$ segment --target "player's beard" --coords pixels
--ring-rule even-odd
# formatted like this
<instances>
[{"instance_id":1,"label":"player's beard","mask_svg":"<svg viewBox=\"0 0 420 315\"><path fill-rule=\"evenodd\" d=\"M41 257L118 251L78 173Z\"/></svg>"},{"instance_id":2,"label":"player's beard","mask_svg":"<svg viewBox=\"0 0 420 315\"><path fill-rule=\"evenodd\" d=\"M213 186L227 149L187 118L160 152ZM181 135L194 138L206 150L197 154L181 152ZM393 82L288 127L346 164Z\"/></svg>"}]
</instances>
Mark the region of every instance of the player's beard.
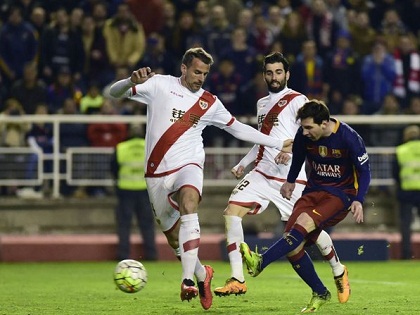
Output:
<instances>
[{"instance_id":1,"label":"player's beard","mask_svg":"<svg viewBox=\"0 0 420 315\"><path fill-rule=\"evenodd\" d=\"M286 86L286 79L285 79L281 81L270 80L272 81L265 80L267 85L268 90L273 93L277 93L283 90ZM277 82L278 84L278 86L274 87L271 85L273 81Z\"/></svg>"}]
</instances>

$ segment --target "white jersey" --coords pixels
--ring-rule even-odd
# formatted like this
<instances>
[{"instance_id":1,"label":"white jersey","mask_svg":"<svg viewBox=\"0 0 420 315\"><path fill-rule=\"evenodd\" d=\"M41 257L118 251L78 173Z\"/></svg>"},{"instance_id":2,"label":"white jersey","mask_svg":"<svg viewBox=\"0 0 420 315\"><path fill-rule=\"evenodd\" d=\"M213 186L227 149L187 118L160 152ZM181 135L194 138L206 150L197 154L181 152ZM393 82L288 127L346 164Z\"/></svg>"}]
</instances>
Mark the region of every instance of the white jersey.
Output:
<instances>
[{"instance_id":1,"label":"white jersey","mask_svg":"<svg viewBox=\"0 0 420 315\"><path fill-rule=\"evenodd\" d=\"M201 134L205 127L212 124L222 128L232 123L234 119L217 97L201 89L194 93L181 85L180 79L169 75L155 75L144 83L134 86L129 92L129 98L148 105L147 112L146 147L147 175L155 175L170 172L188 164L196 164L202 167L205 157ZM189 111L188 120L183 116Z\"/></svg>"},{"instance_id":2,"label":"white jersey","mask_svg":"<svg viewBox=\"0 0 420 315\"><path fill-rule=\"evenodd\" d=\"M287 87L278 93L269 93L269 95L260 99L257 103L257 107L258 129L263 133L281 139L293 139L300 125L296 120L297 111L302 107L304 103L308 101L307 97ZM287 177L291 163L287 165L279 164L278 166L275 162L275 158L279 152L277 148L272 148L260 145L253 148L250 152L238 165L245 166L250 163L242 162L251 159L255 162L255 170L274 179L284 182ZM306 181L306 174L303 166L297 180Z\"/></svg>"},{"instance_id":3,"label":"white jersey","mask_svg":"<svg viewBox=\"0 0 420 315\"><path fill-rule=\"evenodd\" d=\"M238 122L224 106L217 97L202 89L196 92L192 92L181 84L181 79L168 75L154 75L145 82L134 86L127 90L127 80L122 80L113 84L110 91L113 96L124 96L147 105L146 150L146 177L155 177L164 176L176 171L185 166L193 164L203 168L205 156L202 138L202 131L206 126L211 125L224 129L240 140L248 141L274 147L283 147L283 140L265 135L250 126ZM121 88L124 92L120 94Z\"/></svg>"},{"instance_id":4,"label":"white jersey","mask_svg":"<svg viewBox=\"0 0 420 315\"><path fill-rule=\"evenodd\" d=\"M281 139L293 139L297 131L300 126L296 119L297 112L308 100L306 96L289 88L286 88L278 93L271 93L257 102L258 129L263 133ZM291 162L287 165L277 165L274 160L280 150L263 146L259 146L257 157L255 161L256 165L255 169L265 175L272 176L281 180L286 179L290 168ZM306 181L306 174L303 166L297 180Z\"/></svg>"}]
</instances>

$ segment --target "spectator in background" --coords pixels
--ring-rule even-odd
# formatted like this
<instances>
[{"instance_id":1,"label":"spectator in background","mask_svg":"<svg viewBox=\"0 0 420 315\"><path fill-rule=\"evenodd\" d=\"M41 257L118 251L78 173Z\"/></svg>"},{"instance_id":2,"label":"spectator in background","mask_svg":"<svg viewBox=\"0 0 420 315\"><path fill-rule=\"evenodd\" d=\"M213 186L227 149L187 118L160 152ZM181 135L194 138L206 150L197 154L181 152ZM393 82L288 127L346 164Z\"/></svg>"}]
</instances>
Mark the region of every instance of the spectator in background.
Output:
<instances>
[{"instance_id":1,"label":"spectator in background","mask_svg":"<svg viewBox=\"0 0 420 315\"><path fill-rule=\"evenodd\" d=\"M256 59L257 57L257 53L255 49L247 43L247 34L245 29L241 27L237 27L233 29L231 36L231 42L229 46L225 48L221 54L221 59L227 59L231 60L234 64L236 73L239 73L242 79L242 84L246 84L248 82L253 79L254 75L258 72Z\"/></svg>"},{"instance_id":2,"label":"spectator in background","mask_svg":"<svg viewBox=\"0 0 420 315\"><path fill-rule=\"evenodd\" d=\"M277 6L280 8L280 11L283 18L286 18L289 14L293 12L294 8L292 5L291 0L279 0L275 1ZM293 1L296 6L298 6L301 4L300 1Z\"/></svg>"},{"instance_id":3,"label":"spectator in background","mask_svg":"<svg viewBox=\"0 0 420 315\"><path fill-rule=\"evenodd\" d=\"M91 81L87 91L86 95L83 96L80 101L80 112L83 114L89 114L87 115L95 114L99 113L104 102L104 97L102 96L100 87L98 83L93 81Z\"/></svg>"},{"instance_id":4,"label":"spectator in background","mask_svg":"<svg viewBox=\"0 0 420 315\"><path fill-rule=\"evenodd\" d=\"M37 33L38 38L41 38L44 30L47 26L47 13L45 9L41 6L36 6L32 9L29 21L35 29Z\"/></svg>"},{"instance_id":5,"label":"spectator in background","mask_svg":"<svg viewBox=\"0 0 420 315\"><path fill-rule=\"evenodd\" d=\"M220 60L216 71L212 72L207 80L206 88L213 93L217 95L220 100L222 101L226 108L233 116L237 117L242 114L241 104L238 101L238 92L242 82L242 78L236 70L233 61L229 58ZM207 145L217 147L238 146L239 141L231 135L218 128L213 127L203 131L203 137L204 141Z\"/></svg>"},{"instance_id":6,"label":"spectator in background","mask_svg":"<svg viewBox=\"0 0 420 315\"><path fill-rule=\"evenodd\" d=\"M363 110L363 114L372 114L378 111L382 104L384 97L392 92L393 88L393 83L396 77L395 58L388 52L385 41L379 39L375 43L370 54L364 57L361 68L361 73L363 88L362 96L364 100Z\"/></svg>"},{"instance_id":7,"label":"spectator in background","mask_svg":"<svg viewBox=\"0 0 420 315\"><path fill-rule=\"evenodd\" d=\"M199 29L204 29L208 27L209 27L210 21L210 6L208 1L206 0L199 0L196 5L195 8L194 12L196 24Z\"/></svg>"},{"instance_id":8,"label":"spectator in background","mask_svg":"<svg viewBox=\"0 0 420 315\"><path fill-rule=\"evenodd\" d=\"M111 85L116 82L120 80L128 78L130 76L130 72L128 68L121 66L116 69L116 74L114 80L111 82L103 89L102 94L105 99L112 99L113 105L114 105L115 113L121 115L146 115L146 106L132 100L125 98L116 99L110 95L109 90Z\"/></svg>"},{"instance_id":9,"label":"spectator in background","mask_svg":"<svg viewBox=\"0 0 420 315\"><path fill-rule=\"evenodd\" d=\"M162 35L158 34L160 33L152 32L147 39L146 51L144 55L138 66L138 68L145 66L150 66L157 73L162 74L166 74L175 73L177 65L175 61L173 54L169 51L165 49L165 41Z\"/></svg>"},{"instance_id":10,"label":"spectator in background","mask_svg":"<svg viewBox=\"0 0 420 315\"><path fill-rule=\"evenodd\" d=\"M195 23L194 17L192 13L188 11L183 11L185 12L181 12L171 35L169 39L170 44L168 45L173 49L168 49L174 54L175 58L181 57L183 52L189 47L193 47L196 42L200 40L200 35Z\"/></svg>"},{"instance_id":11,"label":"spectator in background","mask_svg":"<svg viewBox=\"0 0 420 315\"><path fill-rule=\"evenodd\" d=\"M419 258L412 256L411 225L413 218L413 210L417 208L417 214L420 215L420 170L419 166L420 154L420 128L416 125L412 125L405 128L403 134L403 143L396 148L396 160L394 163L393 173L398 187L397 195L400 207L399 211L400 231L402 239L401 244L401 258L406 259Z\"/></svg>"},{"instance_id":12,"label":"spectator in background","mask_svg":"<svg viewBox=\"0 0 420 315\"><path fill-rule=\"evenodd\" d=\"M204 46L207 47L207 51L214 56L216 60L220 57L220 53L227 47L230 45L233 26L227 18L225 10L223 6L219 5L216 5L211 8L211 19L209 27L204 31Z\"/></svg>"},{"instance_id":13,"label":"spectator in background","mask_svg":"<svg viewBox=\"0 0 420 315\"><path fill-rule=\"evenodd\" d=\"M337 35L339 29L339 25L335 22L332 14L329 10L324 0L312 0L311 3L309 13L306 18L305 23L306 28L307 32L309 38L314 40L319 55L323 58L333 49L334 45L334 41Z\"/></svg>"},{"instance_id":14,"label":"spectator in background","mask_svg":"<svg viewBox=\"0 0 420 315\"><path fill-rule=\"evenodd\" d=\"M290 72L293 73L288 82L289 87L300 92L308 97L308 99L320 99L322 100L327 98L327 86L325 83L323 75L324 63L321 57L317 54L316 43L312 40L308 40L303 43L301 52L297 57L295 62L291 66Z\"/></svg>"},{"instance_id":15,"label":"spectator in background","mask_svg":"<svg viewBox=\"0 0 420 315\"><path fill-rule=\"evenodd\" d=\"M285 24L282 30L277 39L282 43L283 51L286 58L292 63L296 60L296 58L301 51L302 46L304 42L308 39L304 24L301 15L297 12L293 11L286 17Z\"/></svg>"},{"instance_id":16,"label":"spectator in background","mask_svg":"<svg viewBox=\"0 0 420 315\"><path fill-rule=\"evenodd\" d=\"M103 122L89 123L87 129L87 138L91 147L102 148L106 147L113 148L119 143L123 141L127 138L127 125L123 123ZM98 156L98 160L95 161L88 171L91 177L98 179L106 179L106 170L109 169L109 165L104 165L102 160L100 160L100 156ZM114 105L110 99L105 99L98 114L107 116L111 115L115 115ZM104 187L90 186L87 190L88 195L91 195L97 197L102 197L108 195L109 193Z\"/></svg>"},{"instance_id":17,"label":"spectator in background","mask_svg":"<svg viewBox=\"0 0 420 315\"><path fill-rule=\"evenodd\" d=\"M419 115L420 117L420 96L414 96L410 99L409 103L409 107L402 113L409 115Z\"/></svg>"},{"instance_id":18,"label":"spectator in background","mask_svg":"<svg viewBox=\"0 0 420 315\"><path fill-rule=\"evenodd\" d=\"M64 66L59 69L54 81L47 89L47 103L50 114L54 114L62 108L65 99L69 98L73 98L77 104L80 104L80 101L83 95L81 90L73 81L71 71L68 67Z\"/></svg>"},{"instance_id":19,"label":"spectator in background","mask_svg":"<svg viewBox=\"0 0 420 315\"><path fill-rule=\"evenodd\" d=\"M398 45L394 51L393 55L395 59L396 67L396 78L394 82L393 92L398 98L403 109L406 109L409 105L409 101L412 96L420 96L420 55L419 51L416 47L414 35L407 33L399 36Z\"/></svg>"},{"instance_id":20,"label":"spectator in background","mask_svg":"<svg viewBox=\"0 0 420 315\"><path fill-rule=\"evenodd\" d=\"M361 115L362 111L361 110L363 101L359 96L355 95L348 95L344 100L341 108L338 114L343 115L352 115L354 116ZM369 133L370 135L370 129L369 125L355 124L350 126L364 139L366 145L369 146L370 144Z\"/></svg>"},{"instance_id":21,"label":"spectator in background","mask_svg":"<svg viewBox=\"0 0 420 315\"><path fill-rule=\"evenodd\" d=\"M90 123L87 128L87 136L89 141L89 145L93 147L115 147L117 144L126 139L127 135L127 125L123 123L101 122L99 123ZM103 115L115 115L115 110L112 103L111 99L105 99L102 105L98 114Z\"/></svg>"},{"instance_id":22,"label":"spectator in background","mask_svg":"<svg viewBox=\"0 0 420 315\"><path fill-rule=\"evenodd\" d=\"M408 1L386 0L382 0L368 1L366 0L368 7L369 14L371 18L371 22L372 26L376 29L380 29L383 25L384 21L384 18L389 10L395 10L398 15L404 11L402 7L406 6Z\"/></svg>"},{"instance_id":23,"label":"spectator in background","mask_svg":"<svg viewBox=\"0 0 420 315\"><path fill-rule=\"evenodd\" d=\"M370 143L374 146L396 146L400 142L402 126L400 125L372 125L370 128L370 132L369 137ZM373 114L380 115L397 115L401 113L400 106L398 101L396 97L391 93L384 97L383 102L380 107L380 109Z\"/></svg>"},{"instance_id":24,"label":"spectator in background","mask_svg":"<svg viewBox=\"0 0 420 315\"><path fill-rule=\"evenodd\" d=\"M247 82L245 82L240 86L238 96L238 103L240 104L241 108L244 113L243 115L247 117L256 117L256 107L255 105L260 98L266 96L266 92L267 88L264 80L261 80L261 72L256 72L253 78Z\"/></svg>"},{"instance_id":25,"label":"spectator in background","mask_svg":"<svg viewBox=\"0 0 420 315\"><path fill-rule=\"evenodd\" d=\"M0 133L1 137L0 146L3 147L27 147L26 138L26 133L30 130L31 126L30 123L24 122L0 122ZM13 98L10 98L5 101L5 109L0 113L0 117L10 116L15 117L25 115L25 111L19 101Z\"/></svg>"},{"instance_id":26,"label":"spectator in background","mask_svg":"<svg viewBox=\"0 0 420 315\"><path fill-rule=\"evenodd\" d=\"M0 74L3 78L3 84L8 88L10 88L14 81L22 78L24 65L29 62L35 61L38 49L38 41L36 36L36 32L32 25L24 20L22 16L21 8L13 6L9 9L7 21L0 27Z\"/></svg>"},{"instance_id":27,"label":"spectator in background","mask_svg":"<svg viewBox=\"0 0 420 315\"><path fill-rule=\"evenodd\" d=\"M88 147L89 145L87 138L87 125L84 123L73 122L71 123L61 123L60 126L59 140L60 146L60 153L66 153L67 149L74 147ZM78 198L85 198L87 195L84 186L77 187L68 185L66 181L62 181L60 189L60 193L65 197L72 196ZM73 98L65 99L62 107L58 112L58 114L65 115L76 115L80 114L77 104ZM75 155L74 158L77 159L74 163L78 163L78 167L73 169L74 174L78 173L82 173L86 174L87 170L86 169L86 155L79 154L81 155ZM63 161L60 167L62 173L66 173L69 168Z\"/></svg>"},{"instance_id":28,"label":"spectator in background","mask_svg":"<svg viewBox=\"0 0 420 315\"><path fill-rule=\"evenodd\" d=\"M239 0L209 0L209 7L212 8L218 5L222 6L224 9L226 17L228 20L232 25L236 25L238 21L238 12L240 12L244 7L243 1Z\"/></svg>"},{"instance_id":29,"label":"spectator in background","mask_svg":"<svg viewBox=\"0 0 420 315\"><path fill-rule=\"evenodd\" d=\"M145 33L142 25L138 23L130 11L128 4L124 3L119 3L116 14L106 21L103 31L104 36L106 40L106 48L110 63L114 69L119 66L126 66L132 68L136 66L144 54L146 42Z\"/></svg>"},{"instance_id":30,"label":"spectator in background","mask_svg":"<svg viewBox=\"0 0 420 315\"><path fill-rule=\"evenodd\" d=\"M269 52L270 48L274 41L274 35L268 26L268 24L264 16L260 14L254 17L254 24L255 26L251 32L252 40L255 44L255 48L257 51L257 55L259 55L259 59L262 59L264 55Z\"/></svg>"},{"instance_id":31,"label":"spectator in background","mask_svg":"<svg viewBox=\"0 0 420 315\"><path fill-rule=\"evenodd\" d=\"M335 22L340 30L348 30L347 10L343 3L343 1L339 0L325 0L328 10L332 15Z\"/></svg>"},{"instance_id":32,"label":"spectator in background","mask_svg":"<svg viewBox=\"0 0 420 315\"><path fill-rule=\"evenodd\" d=\"M283 15L282 14L280 7L276 5L273 5L269 7L268 12L267 25L271 32L273 36L274 37L278 37L281 32L283 28L285 23L285 19Z\"/></svg>"},{"instance_id":33,"label":"spectator in background","mask_svg":"<svg viewBox=\"0 0 420 315\"><path fill-rule=\"evenodd\" d=\"M114 74L114 71L110 65L108 56L106 50L106 41L103 35L102 28L96 27L94 18L91 16L84 16L81 26L81 33L85 56L85 61L83 73L84 73L84 87L88 86L90 81L97 81L101 88L111 81Z\"/></svg>"},{"instance_id":34,"label":"spectator in background","mask_svg":"<svg viewBox=\"0 0 420 315\"><path fill-rule=\"evenodd\" d=\"M18 7L22 13L22 16L25 21L29 21L31 13L34 7L38 5L40 1L41 3L44 1L32 0L8 0L10 1L5 1L7 6L7 2L13 6Z\"/></svg>"},{"instance_id":35,"label":"spectator in background","mask_svg":"<svg viewBox=\"0 0 420 315\"><path fill-rule=\"evenodd\" d=\"M335 47L327 56L325 59L325 67L324 69L325 81L328 86L330 105L330 113L334 115L339 111L332 108L330 104L337 103L341 103L344 99L346 97L351 94L360 94L360 65L358 57L351 47L351 40L350 33L342 29L338 34Z\"/></svg>"},{"instance_id":36,"label":"spectator in background","mask_svg":"<svg viewBox=\"0 0 420 315\"><path fill-rule=\"evenodd\" d=\"M159 32L162 28L164 24L164 15L163 11L164 5L165 0L126 0L125 3L127 3L131 12L138 22L143 26L146 38L152 33Z\"/></svg>"},{"instance_id":37,"label":"spectator in background","mask_svg":"<svg viewBox=\"0 0 420 315\"><path fill-rule=\"evenodd\" d=\"M247 41L249 45L254 44L251 40L250 35L251 34L254 27L254 17L253 12L251 9L247 8L243 8L239 13L238 11L238 18L237 27L241 27L245 29L248 36L247 37Z\"/></svg>"},{"instance_id":38,"label":"spectator in background","mask_svg":"<svg viewBox=\"0 0 420 315\"><path fill-rule=\"evenodd\" d=\"M9 147L13 148L20 147L27 147L26 138L26 134L31 127L30 123L24 122L10 122L0 121L0 147ZM21 164L25 157L18 154L8 155L1 154L0 158L0 162L3 166L1 174L2 179L15 180L19 178L19 173L9 164ZM22 106L15 98L10 98L5 101L5 108L0 114L0 118L5 117L17 117L25 114ZM14 196L18 187L13 185L6 186L0 186L0 194Z\"/></svg>"},{"instance_id":39,"label":"spectator in background","mask_svg":"<svg viewBox=\"0 0 420 315\"><path fill-rule=\"evenodd\" d=\"M371 51L371 49L374 44L377 37L377 32L370 24L369 16L367 11L361 11L359 12L354 12L355 16L349 24L349 31L352 39L351 43L352 47L357 54L361 57L368 55Z\"/></svg>"},{"instance_id":40,"label":"spectator in background","mask_svg":"<svg viewBox=\"0 0 420 315\"><path fill-rule=\"evenodd\" d=\"M70 13L69 18L70 29L75 32L81 32L82 23L84 16L84 12L81 7L76 7L72 9Z\"/></svg>"},{"instance_id":41,"label":"spectator in background","mask_svg":"<svg viewBox=\"0 0 420 315\"><path fill-rule=\"evenodd\" d=\"M144 167L145 163L145 140L143 134L143 126L139 125L132 125L130 128L130 136L127 140L120 142L116 147L111 162L111 172L115 180L118 203L116 209L116 217L118 241L116 260L121 260L130 258L130 242L132 218L133 214L135 215L140 234L142 238L143 250L142 260L157 260L157 253L155 237L155 225L154 218L149 199L146 182L144 177L145 171Z\"/></svg>"},{"instance_id":42,"label":"spectator in background","mask_svg":"<svg viewBox=\"0 0 420 315\"><path fill-rule=\"evenodd\" d=\"M31 129L27 132L26 137L27 142L34 152L31 155L28 162L26 173L26 179L35 180L38 178L39 154L52 154L53 150L53 127L51 123L40 122L32 123ZM17 196L21 198L34 199L41 199L44 195L44 185L49 184L45 182L40 185L23 188L17 191ZM48 115L48 108L46 104L39 104L36 108L34 115ZM43 173L52 173L52 159L47 159L43 161Z\"/></svg>"},{"instance_id":43,"label":"spectator in background","mask_svg":"<svg viewBox=\"0 0 420 315\"><path fill-rule=\"evenodd\" d=\"M385 13L381 23L381 27L379 29L380 33L386 41L388 49L391 53L395 49L398 43L399 36L409 31L406 26L403 22L397 10L393 9L388 9Z\"/></svg>"},{"instance_id":44,"label":"spectator in background","mask_svg":"<svg viewBox=\"0 0 420 315\"><path fill-rule=\"evenodd\" d=\"M40 40L40 76L49 84L53 82L56 75L63 67L68 68L74 82L78 82L82 77L85 56L80 32L77 32L70 29L70 24L68 12L63 8L59 8L54 14L54 19L50 25L50 26L45 29Z\"/></svg>"},{"instance_id":45,"label":"spectator in background","mask_svg":"<svg viewBox=\"0 0 420 315\"><path fill-rule=\"evenodd\" d=\"M22 79L15 81L11 88L10 93L10 97L15 98L22 105L24 110L26 114L34 114L36 106L41 103L46 103L47 97L47 87L45 83L38 78L38 68L37 63L32 61L24 65L23 75Z\"/></svg>"},{"instance_id":46,"label":"spectator in background","mask_svg":"<svg viewBox=\"0 0 420 315\"><path fill-rule=\"evenodd\" d=\"M95 22L95 24L96 28L100 30L102 32L107 20L108 16L108 6L106 2L102 1L93 1L91 12L91 14Z\"/></svg>"},{"instance_id":47,"label":"spectator in background","mask_svg":"<svg viewBox=\"0 0 420 315\"><path fill-rule=\"evenodd\" d=\"M169 0L165 0L164 2L163 11L164 23L159 33L164 37L165 41L165 47L167 51L172 51L174 54L173 49L174 49L173 45L177 43L173 43L172 38L173 35L176 27L178 23L177 18L177 13L176 8L173 3Z\"/></svg>"}]
</instances>

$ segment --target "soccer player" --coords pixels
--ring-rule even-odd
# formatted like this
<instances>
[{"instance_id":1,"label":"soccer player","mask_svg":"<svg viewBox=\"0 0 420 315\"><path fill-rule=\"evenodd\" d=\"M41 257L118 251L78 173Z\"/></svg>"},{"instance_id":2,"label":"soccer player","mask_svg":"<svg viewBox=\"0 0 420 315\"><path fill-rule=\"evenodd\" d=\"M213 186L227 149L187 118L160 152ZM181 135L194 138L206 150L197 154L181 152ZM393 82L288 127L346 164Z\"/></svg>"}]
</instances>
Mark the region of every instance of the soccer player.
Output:
<instances>
[{"instance_id":1,"label":"soccer player","mask_svg":"<svg viewBox=\"0 0 420 315\"><path fill-rule=\"evenodd\" d=\"M288 200L291 200L303 164L307 161L310 168L307 184L302 195L295 204L293 211L286 225L286 234L262 254L251 251L246 243L241 243L240 250L251 276L255 277L272 262L286 255L296 272L312 290L312 297L301 313L310 313L315 312L331 298L331 294L319 278L309 256L304 249L304 244L313 234L326 227L335 225L343 220L350 211L357 223L363 222L363 202L369 186L371 176L368 155L362 138L347 124L330 117L329 109L322 101L311 100L298 110L297 118L301 125L294 139L292 162L287 178L280 191L281 195Z\"/></svg>"},{"instance_id":2,"label":"soccer player","mask_svg":"<svg viewBox=\"0 0 420 315\"><path fill-rule=\"evenodd\" d=\"M166 236L169 244L180 258L182 265L181 301L189 301L198 295L203 308L208 310L212 303L211 281L214 270L209 266L203 266L198 259L198 252L200 240L200 228L197 211L198 205L201 199L203 182L203 169L205 154L203 147L202 132L206 126L213 125L226 131L241 140L279 148L290 149L291 139L282 140L265 135L252 127L239 122L230 114L218 98L202 88L214 59L203 48L191 48L185 52L182 60L180 77L156 74L147 66L132 72L131 77L115 82L110 89L110 96L128 98L147 104L146 148L146 176L147 187L156 221ZM194 275L198 283L198 290L195 285Z\"/></svg>"},{"instance_id":3,"label":"soccer player","mask_svg":"<svg viewBox=\"0 0 420 315\"><path fill-rule=\"evenodd\" d=\"M255 161L255 166L233 190L224 213L227 246L227 250L231 268L231 276L226 282L224 286L216 288L213 292L218 296L223 296L243 294L247 292L247 288L244 276L242 259L239 249L240 243L244 241L242 218L247 214L253 215L262 213L268 206L271 201L278 209L282 220L287 222L292 212L294 203L301 195L306 183L306 174L304 165L302 165L297 177L295 189L289 200L281 197L279 193L281 187L286 180L290 165L276 164L275 157L280 153L278 149L255 145L241 161L232 169L232 173L238 178L242 176L245 168L251 163ZM263 64L263 75L269 92L268 96L264 97L257 102L258 127L261 132L277 138L294 137L299 127L296 117L298 111L308 100L306 96L287 87L287 82L290 76L288 60L280 53L275 52L265 56ZM350 293L347 268L341 264L333 246L330 236L322 229L311 237L316 244L325 258L331 265L337 289L340 302L345 303L349 299Z\"/></svg>"}]
</instances>

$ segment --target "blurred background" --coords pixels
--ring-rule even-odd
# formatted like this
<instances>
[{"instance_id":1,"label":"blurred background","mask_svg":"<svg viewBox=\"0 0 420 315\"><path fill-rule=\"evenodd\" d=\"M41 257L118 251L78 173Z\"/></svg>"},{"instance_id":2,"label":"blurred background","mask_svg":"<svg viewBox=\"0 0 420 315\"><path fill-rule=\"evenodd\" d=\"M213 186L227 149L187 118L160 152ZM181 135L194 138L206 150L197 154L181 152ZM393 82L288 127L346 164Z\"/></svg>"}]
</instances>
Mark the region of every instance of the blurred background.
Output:
<instances>
[{"instance_id":1,"label":"blurred background","mask_svg":"<svg viewBox=\"0 0 420 315\"><path fill-rule=\"evenodd\" d=\"M132 70L148 65L155 73L180 75L180 61L186 49L200 45L213 55L215 61L204 87L218 96L230 112L240 120L256 127L256 101L267 93L261 74L261 62L264 55L272 51L280 51L289 59L291 76L288 86L312 98L323 99L328 105L332 115L351 125L363 137L368 149L373 177L365 208L366 222L357 226L350 217L331 231L334 240L358 240L357 249L372 240L384 241L382 251L387 259L420 259L420 222L418 205L411 208L412 256L405 257L401 254L400 189L395 171L396 147L404 143L404 131L407 126L420 126L420 0L364 0L197 0L0 0L0 261L34 260L112 259L116 241L114 211L116 204L110 161L115 146L127 138L130 123L145 124L146 106L126 99L116 100L109 96L108 89L113 82L130 76ZM223 242L224 224L222 214L231 191L238 181L230 175L230 169L249 150L249 146L209 126L203 135L206 148L205 185L199 218L204 234L216 236L207 242ZM282 227L275 208L244 222L246 232L253 237L270 238L281 233ZM141 249L141 241L135 234L133 244L136 255ZM74 255L70 249L66 250L63 244L74 244ZM159 258L166 259L166 249L162 249ZM159 234L157 242L165 243ZM218 259L222 253L209 257Z\"/></svg>"}]
</instances>

